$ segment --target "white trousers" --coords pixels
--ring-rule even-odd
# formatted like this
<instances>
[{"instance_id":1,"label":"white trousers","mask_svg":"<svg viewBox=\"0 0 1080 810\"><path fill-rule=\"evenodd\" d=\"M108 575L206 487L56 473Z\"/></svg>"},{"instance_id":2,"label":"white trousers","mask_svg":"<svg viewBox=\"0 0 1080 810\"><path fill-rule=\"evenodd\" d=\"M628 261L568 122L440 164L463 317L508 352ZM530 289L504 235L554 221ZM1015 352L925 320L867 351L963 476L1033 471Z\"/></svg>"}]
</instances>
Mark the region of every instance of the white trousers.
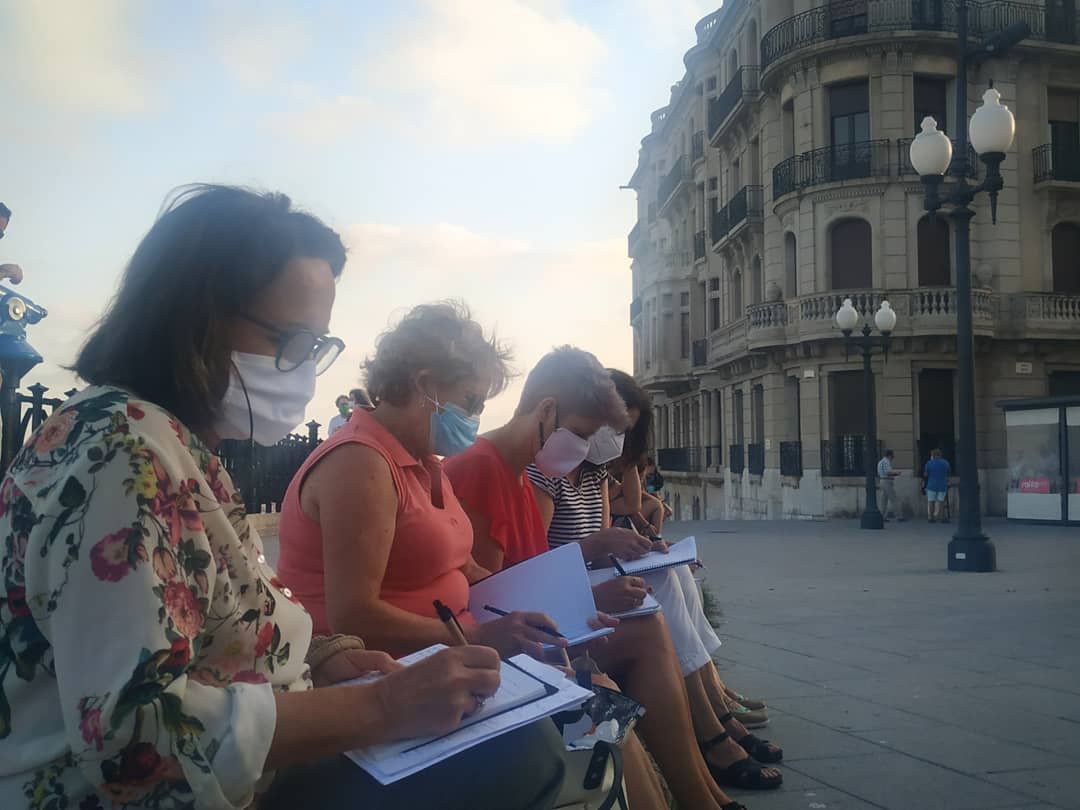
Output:
<instances>
[{"instance_id":1,"label":"white trousers","mask_svg":"<svg viewBox=\"0 0 1080 810\"><path fill-rule=\"evenodd\" d=\"M642 577L653 590L653 595L661 605L666 623L669 629L684 677L705 666L711 659L711 655L721 646L721 642L704 614L700 589L692 574L689 566L681 566L649 574Z\"/></svg>"}]
</instances>

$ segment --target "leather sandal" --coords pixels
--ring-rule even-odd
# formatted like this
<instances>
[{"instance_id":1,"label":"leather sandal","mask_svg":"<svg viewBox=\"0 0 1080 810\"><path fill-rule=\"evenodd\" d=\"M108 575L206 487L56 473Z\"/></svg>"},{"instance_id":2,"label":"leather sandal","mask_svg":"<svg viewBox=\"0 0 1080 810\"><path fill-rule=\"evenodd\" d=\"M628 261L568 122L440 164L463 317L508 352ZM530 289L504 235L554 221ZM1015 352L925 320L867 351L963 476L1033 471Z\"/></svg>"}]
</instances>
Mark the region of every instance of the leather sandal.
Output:
<instances>
[{"instance_id":1,"label":"leather sandal","mask_svg":"<svg viewBox=\"0 0 1080 810\"><path fill-rule=\"evenodd\" d=\"M769 764L780 763L783 759L783 750L778 746L770 745L769 741L758 738L752 734L748 734L736 741L749 755L760 763Z\"/></svg>"},{"instance_id":2,"label":"leather sandal","mask_svg":"<svg viewBox=\"0 0 1080 810\"><path fill-rule=\"evenodd\" d=\"M737 761L726 767L722 768L714 765L707 760L707 753L709 749L727 739L730 735L725 731L708 741L699 745L711 776L719 786L750 790L769 790L778 788L783 782L782 773L775 777L767 777L763 775L763 768L750 757Z\"/></svg>"}]
</instances>

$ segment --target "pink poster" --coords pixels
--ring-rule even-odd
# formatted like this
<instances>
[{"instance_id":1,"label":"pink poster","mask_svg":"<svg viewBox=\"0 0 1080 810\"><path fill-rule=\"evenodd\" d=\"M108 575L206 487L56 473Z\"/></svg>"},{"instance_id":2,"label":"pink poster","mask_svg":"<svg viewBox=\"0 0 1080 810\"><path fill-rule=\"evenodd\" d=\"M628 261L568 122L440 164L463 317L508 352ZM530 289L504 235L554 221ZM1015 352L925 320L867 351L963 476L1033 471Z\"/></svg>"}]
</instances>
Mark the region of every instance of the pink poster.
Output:
<instances>
[{"instance_id":1,"label":"pink poster","mask_svg":"<svg viewBox=\"0 0 1080 810\"><path fill-rule=\"evenodd\" d=\"M1049 494L1051 491L1051 483L1049 478L1028 478L1019 480L1019 492L1023 493L1038 494Z\"/></svg>"}]
</instances>

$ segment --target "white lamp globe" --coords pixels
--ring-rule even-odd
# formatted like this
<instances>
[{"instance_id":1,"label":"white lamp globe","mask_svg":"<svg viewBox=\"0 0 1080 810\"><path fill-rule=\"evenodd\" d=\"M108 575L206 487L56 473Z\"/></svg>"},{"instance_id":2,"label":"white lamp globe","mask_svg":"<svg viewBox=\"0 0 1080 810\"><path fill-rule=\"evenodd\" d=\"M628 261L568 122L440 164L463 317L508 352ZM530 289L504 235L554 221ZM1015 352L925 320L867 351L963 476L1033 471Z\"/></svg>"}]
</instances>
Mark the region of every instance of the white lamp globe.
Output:
<instances>
[{"instance_id":1,"label":"white lamp globe","mask_svg":"<svg viewBox=\"0 0 1080 810\"><path fill-rule=\"evenodd\" d=\"M858 313L853 306L851 298L845 298L835 317L835 321L838 327L843 331L851 331L857 326L859 318Z\"/></svg>"},{"instance_id":2,"label":"white lamp globe","mask_svg":"<svg viewBox=\"0 0 1080 810\"><path fill-rule=\"evenodd\" d=\"M991 153L1006 153L1013 143L1015 132L1015 118L1007 106L1000 104L1000 94L996 89L990 88L983 95L983 104L977 108L970 121L969 130L970 141L976 152L980 155Z\"/></svg>"},{"instance_id":3,"label":"white lamp globe","mask_svg":"<svg viewBox=\"0 0 1080 810\"><path fill-rule=\"evenodd\" d=\"M921 176L944 175L948 169L952 158L952 144L949 138L937 128L937 121L932 117L926 116L921 123L921 131L911 142L909 152L911 163L916 172Z\"/></svg>"},{"instance_id":4,"label":"white lamp globe","mask_svg":"<svg viewBox=\"0 0 1080 810\"><path fill-rule=\"evenodd\" d=\"M883 300L878 311L875 313L875 324L880 332L885 333L891 333L895 327L897 319L896 313L891 307L887 300Z\"/></svg>"}]
</instances>

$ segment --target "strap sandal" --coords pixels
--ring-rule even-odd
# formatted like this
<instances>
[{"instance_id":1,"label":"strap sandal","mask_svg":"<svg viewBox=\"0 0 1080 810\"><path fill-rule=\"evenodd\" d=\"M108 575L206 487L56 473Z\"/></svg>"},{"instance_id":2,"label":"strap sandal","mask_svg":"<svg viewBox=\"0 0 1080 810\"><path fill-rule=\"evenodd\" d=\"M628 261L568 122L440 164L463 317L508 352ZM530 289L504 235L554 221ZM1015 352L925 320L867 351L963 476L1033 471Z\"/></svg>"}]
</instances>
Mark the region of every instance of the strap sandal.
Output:
<instances>
[{"instance_id":1,"label":"strap sandal","mask_svg":"<svg viewBox=\"0 0 1080 810\"><path fill-rule=\"evenodd\" d=\"M749 790L772 790L780 787L783 782L783 777L781 773L774 777L766 777L763 773L763 768L751 758L739 760L724 768L716 766L709 762L706 755L708 750L729 737L728 732L723 732L700 746L708 769L715 782L721 786Z\"/></svg>"},{"instance_id":2,"label":"strap sandal","mask_svg":"<svg viewBox=\"0 0 1080 810\"><path fill-rule=\"evenodd\" d=\"M721 806L721 810L747 810L746 806L736 801L732 801Z\"/></svg>"},{"instance_id":3,"label":"strap sandal","mask_svg":"<svg viewBox=\"0 0 1080 810\"><path fill-rule=\"evenodd\" d=\"M760 763L773 764L781 762L783 758L783 750L778 746L770 745L769 741L758 738L752 734L748 734L736 741L748 754Z\"/></svg>"}]
</instances>

